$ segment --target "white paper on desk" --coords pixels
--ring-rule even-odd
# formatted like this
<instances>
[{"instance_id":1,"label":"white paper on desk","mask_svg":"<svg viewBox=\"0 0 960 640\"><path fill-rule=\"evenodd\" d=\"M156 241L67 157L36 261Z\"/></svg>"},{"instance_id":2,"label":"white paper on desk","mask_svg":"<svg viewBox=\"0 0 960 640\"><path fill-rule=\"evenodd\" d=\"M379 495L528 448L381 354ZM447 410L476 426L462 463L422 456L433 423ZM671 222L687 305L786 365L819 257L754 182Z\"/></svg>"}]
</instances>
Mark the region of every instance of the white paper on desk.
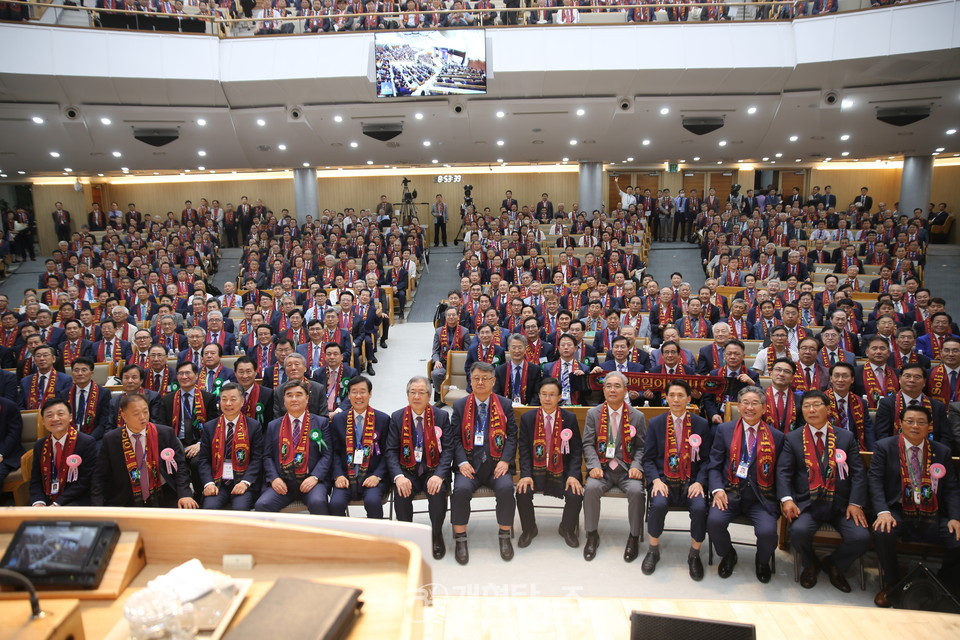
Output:
<instances>
[{"instance_id":1,"label":"white paper on desk","mask_svg":"<svg viewBox=\"0 0 960 640\"><path fill-rule=\"evenodd\" d=\"M234 583L230 577L221 573L205 569L199 559L191 559L149 582L147 586L151 588L164 588L174 591L184 603L191 602L215 589L229 587Z\"/></svg>"}]
</instances>

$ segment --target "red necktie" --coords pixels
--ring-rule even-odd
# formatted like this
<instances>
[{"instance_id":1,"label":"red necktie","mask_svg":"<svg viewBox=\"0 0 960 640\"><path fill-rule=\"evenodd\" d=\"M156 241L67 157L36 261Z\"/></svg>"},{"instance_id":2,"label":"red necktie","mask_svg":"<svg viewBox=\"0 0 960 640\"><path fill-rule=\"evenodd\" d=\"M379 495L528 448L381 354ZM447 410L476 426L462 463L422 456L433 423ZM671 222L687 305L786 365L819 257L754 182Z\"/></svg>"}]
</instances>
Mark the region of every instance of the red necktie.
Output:
<instances>
[{"instance_id":1,"label":"red necktie","mask_svg":"<svg viewBox=\"0 0 960 640\"><path fill-rule=\"evenodd\" d=\"M823 434L819 430L816 434L816 442L815 444L818 461L822 461L824 450Z\"/></svg>"},{"instance_id":2,"label":"red necktie","mask_svg":"<svg viewBox=\"0 0 960 640\"><path fill-rule=\"evenodd\" d=\"M58 472L61 467L63 447L60 442L55 442L55 466Z\"/></svg>"}]
</instances>

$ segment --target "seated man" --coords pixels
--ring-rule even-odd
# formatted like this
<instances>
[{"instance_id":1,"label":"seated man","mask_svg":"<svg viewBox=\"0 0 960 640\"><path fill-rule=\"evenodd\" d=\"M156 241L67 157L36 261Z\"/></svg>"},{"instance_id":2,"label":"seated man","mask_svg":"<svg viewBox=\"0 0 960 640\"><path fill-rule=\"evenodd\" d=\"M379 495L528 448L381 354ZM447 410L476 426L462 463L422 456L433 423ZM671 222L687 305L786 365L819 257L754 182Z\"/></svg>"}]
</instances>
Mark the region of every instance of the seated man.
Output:
<instances>
[{"instance_id":1,"label":"seated man","mask_svg":"<svg viewBox=\"0 0 960 640\"><path fill-rule=\"evenodd\" d=\"M227 508L240 511L248 511L253 507L263 462L263 426L256 420L245 416L241 411L244 401L243 389L238 383L226 383L220 388L219 403L222 416L204 423L198 456L199 483L202 483L203 509L220 509Z\"/></svg>"},{"instance_id":2,"label":"seated man","mask_svg":"<svg viewBox=\"0 0 960 640\"><path fill-rule=\"evenodd\" d=\"M21 409L34 410L39 409L46 401L55 397L63 399L69 399L73 381L69 375L55 371L54 366L56 355L54 348L44 344L33 349L33 359L37 372L20 379L20 405Z\"/></svg>"},{"instance_id":3,"label":"seated man","mask_svg":"<svg viewBox=\"0 0 960 640\"><path fill-rule=\"evenodd\" d=\"M565 334L559 337L556 352L558 359L542 365L542 378L553 377L561 384L562 393L561 402L565 405L577 405L582 404L583 389L585 384L588 367L577 359L578 345L576 340L571 334Z\"/></svg>"},{"instance_id":4,"label":"seated man","mask_svg":"<svg viewBox=\"0 0 960 640\"><path fill-rule=\"evenodd\" d=\"M78 431L71 421L71 409L63 399L51 398L45 402L41 410L44 428L50 433L35 443L30 486L30 505L35 506L82 506L90 504L90 490L98 453L97 441L91 436Z\"/></svg>"},{"instance_id":5,"label":"seated man","mask_svg":"<svg viewBox=\"0 0 960 640\"><path fill-rule=\"evenodd\" d=\"M723 423L726 411L726 404L735 400L744 387L759 385L759 375L754 371L746 367L744 363L744 344L738 339L731 339L725 347L723 354L724 363L722 368L709 371L709 375L726 377L726 386L722 394L706 394L702 405L705 416L712 426Z\"/></svg>"},{"instance_id":6,"label":"seated man","mask_svg":"<svg viewBox=\"0 0 960 640\"><path fill-rule=\"evenodd\" d=\"M777 522L779 515L779 504L776 497L776 463L783 446L783 434L763 420L765 395L759 386L745 386L738 392L737 399L741 419L718 425L713 441L708 466L708 482L712 503L707 519L707 528L716 552L722 559L717 567L720 578L729 578L737 562L737 554L732 545L728 528L731 521L738 516L748 516L753 523L757 541L756 566L757 579L763 584L771 580L770 562L778 541Z\"/></svg>"},{"instance_id":7,"label":"seated man","mask_svg":"<svg viewBox=\"0 0 960 640\"><path fill-rule=\"evenodd\" d=\"M114 426L110 422L111 413L110 406L111 395L110 391L92 380L95 364L89 358L81 357L75 360L71 368L71 374L74 384L70 392L70 408L71 414L74 418L74 424L80 432L91 436L99 442L106 431Z\"/></svg>"},{"instance_id":8,"label":"seated man","mask_svg":"<svg viewBox=\"0 0 960 640\"><path fill-rule=\"evenodd\" d=\"M495 491L497 520L499 527L499 549L502 560L510 561L514 555L511 538L515 506L514 488L512 478L517 445L517 429L513 410L509 399L492 393L496 370L490 363L476 362L470 374L473 392L453 405L452 431L460 436L455 439L454 461L456 465L453 493L451 503L451 520L454 533L456 561L462 565L468 564L467 527L473 493L482 484Z\"/></svg>"},{"instance_id":9,"label":"seated man","mask_svg":"<svg viewBox=\"0 0 960 640\"><path fill-rule=\"evenodd\" d=\"M435 411L430 403L430 382L425 376L414 376L407 384L408 406L392 413L387 442L387 466L395 486L394 502L398 521L413 522L413 497L421 493L426 493L433 538L432 552L435 560L443 559L446 550L443 535L450 481L450 471L456 434L450 427L449 415L444 411Z\"/></svg>"},{"instance_id":10,"label":"seated man","mask_svg":"<svg viewBox=\"0 0 960 640\"><path fill-rule=\"evenodd\" d=\"M332 457L330 448L331 438L328 419L308 412L309 386L303 381L287 383L276 391L283 395L286 412L269 424L265 433L264 446L264 488L254 507L256 511L278 512L295 500L302 500L313 515L329 515L327 484L329 480Z\"/></svg>"},{"instance_id":11,"label":"seated man","mask_svg":"<svg viewBox=\"0 0 960 640\"><path fill-rule=\"evenodd\" d=\"M520 479L517 485L517 509L523 529L517 544L521 548L527 547L538 533L532 496L536 492L565 500L559 532L569 547L579 548L578 526L583 500L583 488L581 483L582 443L579 425L575 414L558 406L562 398L562 386L556 378L545 378L539 385L540 408L526 412L521 418L518 436Z\"/></svg>"},{"instance_id":12,"label":"seated man","mask_svg":"<svg viewBox=\"0 0 960 640\"><path fill-rule=\"evenodd\" d=\"M177 368L177 379L179 386L176 390L163 396L160 400L161 410L160 422L171 426L184 448L184 454L189 465L192 481L198 498L200 497L199 454L204 423L216 418L220 414L216 396L201 389L198 385L198 366L192 362L183 362Z\"/></svg>"},{"instance_id":13,"label":"seated man","mask_svg":"<svg viewBox=\"0 0 960 640\"><path fill-rule=\"evenodd\" d=\"M228 382L236 382L234 370L222 365L223 348L217 343L212 343L204 346L201 353L202 363L197 364L200 368L197 385L200 389L217 396L222 385Z\"/></svg>"},{"instance_id":14,"label":"seated man","mask_svg":"<svg viewBox=\"0 0 960 640\"><path fill-rule=\"evenodd\" d=\"M0 485L1 487L6 477L13 471L20 468L22 456L24 452L21 439L23 424L21 413L19 408L15 402L4 397L0 397Z\"/></svg>"},{"instance_id":15,"label":"seated man","mask_svg":"<svg viewBox=\"0 0 960 640\"><path fill-rule=\"evenodd\" d=\"M616 484L627 496L630 531L624 553L624 561L631 562L637 557L644 510L641 456L647 425L642 412L626 404L627 380L624 374L614 371L605 375L603 387L604 402L590 409L587 413L583 435L584 456L589 476L584 489L584 525L586 532L584 558L589 561L595 558L599 541L598 531L601 496Z\"/></svg>"},{"instance_id":16,"label":"seated man","mask_svg":"<svg viewBox=\"0 0 960 640\"><path fill-rule=\"evenodd\" d=\"M119 405L123 427L108 431L102 440L91 490L91 503L95 506L123 506L195 509L199 506L192 496L189 471L180 441L171 427L150 422L150 408L147 398L135 393L121 397Z\"/></svg>"},{"instance_id":17,"label":"seated man","mask_svg":"<svg viewBox=\"0 0 960 640\"><path fill-rule=\"evenodd\" d=\"M515 405L526 405L535 404L537 397L537 391L542 372L541 367L531 363L525 358L527 343L526 337L521 334L512 334L508 340L507 361L496 368L496 379L494 393L509 398Z\"/></svg>"},{"instance_id":18,"label":"seated man","mask_svg":"<svg viewBox=\"0 0 960 640\"><path fill-rule=\"evenodd\" d=\"M782 454L777 461L777 491L783 515L790 523L790 536L800 555L803 569L800 576L800 585L807 589L815 587L821 566L827 571L832 585L844 592L850 592L850 587L843 572L866 551L870 540L867 522L862 508L867 496L866 475L855 436L850 431L835 428L829 421L830 413L829 399L822 391L812 390L804 393L801 398L802 426L786 434ZM824 522L832 525L841 535L842 541L832 555L820 561L813 550L813 538Z\"/></svg>"},{"instance_id":19,"label":"seated man","mask_svg":"<svg viewBox=\"0 0 960 640\"><path fill-rule=\"evenodd\" d=\"M363 500L368 518L383 519L382 500L389 488L389 482L383 480L387 471L387 459L382 453L382 447L386 446L387 433L390 418L388 414L376 410L369 405L373 385L367 377L355 376L348 381L347 392L350 406L332 419L331 434L333 489L330 498L330 515L346 516L348 504L351 500Z\"/></svg>"},{"instance_id":20,"label":"seated man","mask_svg":"<svg viewBox=\"0 0 960 640\"><path fill-rule=\"evenodd\" d=\"M874 600L877 606L890 607L889 592L901 580L896 547L900 539L944 545L947 554L937 576L954 591L960 581L960 489L948 446L929 439L933 422L933 413L924 406L908 406L903 409L901 416L902 433L877 441L868 475L869 488L873 505L879 511L873 527L878 559L882 571L883 587Z\"/></svg>"},{"instance_id":21,"label":"seated man","mask_svg":"<svg viewBox=\"0 0 960 640\"><path fill-rule=\"evenodd\" d=\"M689 576L696 581L702 580L704 573L699 551L706 534L707 505L704 488L707 481L707 456L713 441L709 423L703 418L692 414L686 409L691 397L690 384L681 379L667 383L666 396L669 411L652 419L646 433L642 458L643 469L651 499L647 521L650 546L640 569L646 575L653 574L660 559L659 539L663 532L666 514L670 505L687 507L690 513L691 529L691 548L688 555Z\"/></svg>"},{"instance_id":22,"label":"seated man","mask_svg":"<svg viewBox=\"0 0 960 640\"><path fill-rule=\"evenodd\" d=\"M467 329L459 324L459 313L457 309L451 307L444 312L444 325L435 330L431 360L431 376L434 388L434 399L438 407L442 405L440 397L440 388L446 376L447 353L452 350L466 350Z\"/></svg>"},{"instance_id":23,"label":"seated man","mask_svg":"<svg viewBox=\"0 0 960 640\"><path fill-rule=\"evenodd\" d=\"M328 417L332 417L349 408L350 404L348 394L348 381L359 375L358 370L344 364L344 352L342 346L336 342L327 342L323 350L323 360L311 376L312 380L323 386L326 394Z\"/></svg>"}]
</instances>

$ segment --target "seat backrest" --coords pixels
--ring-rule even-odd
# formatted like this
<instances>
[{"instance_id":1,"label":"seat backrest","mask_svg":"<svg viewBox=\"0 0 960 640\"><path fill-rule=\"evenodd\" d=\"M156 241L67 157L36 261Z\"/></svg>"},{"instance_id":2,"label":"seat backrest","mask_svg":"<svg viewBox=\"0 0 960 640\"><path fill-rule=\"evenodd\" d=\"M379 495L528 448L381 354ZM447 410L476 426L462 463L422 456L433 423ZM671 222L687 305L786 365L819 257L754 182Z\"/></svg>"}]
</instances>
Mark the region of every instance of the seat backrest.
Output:
<instances>
[{"instance_id":1,"label":"seat backrest","mask_svg":"<svg viewBox=\"0 0 960 640\"><path fill-rule=\"evenodd\" d=\"M33 444L39 439L47 435L45 428L43 428L41 419L38 410L21 410L20 413L23 423L23 427L21 435L21 443L25 449L32 448Z\"/></svg>"},{"instance_id":2,"label":"seat backrest","mask_svg":"<svg viewBox=\"0 0 960 640\"><path fill-rule=\"evenodd\" d=\"M226 368L233 370L237 359L241 356L223 356L221 359L221 364Z\"/></svg>"},{"instance_id":3,"label":"seat backrest","mask_svg":"<svg viewBox=\"0 0 960 640\"><path fill-rule=\"evenodd\" d=\"M107 380L110 376L111 369L114 364L110 362L104 362L100 363L95 363L94 367L93 378L94 382L100 385L106 385Z\"/></svg>"},{"instance_id":4,"label":"seat backrest","mask_svg":"<svg viewBox=\"0 0 960 640\"><path fill-rule=\"evenodd\" d=\"M467 389L467 375L464 369L466 363L467 351L450 351L448 354L448 362L447 373L450 380L450 384L460 389Z\"/></svg>"}]
</instances>

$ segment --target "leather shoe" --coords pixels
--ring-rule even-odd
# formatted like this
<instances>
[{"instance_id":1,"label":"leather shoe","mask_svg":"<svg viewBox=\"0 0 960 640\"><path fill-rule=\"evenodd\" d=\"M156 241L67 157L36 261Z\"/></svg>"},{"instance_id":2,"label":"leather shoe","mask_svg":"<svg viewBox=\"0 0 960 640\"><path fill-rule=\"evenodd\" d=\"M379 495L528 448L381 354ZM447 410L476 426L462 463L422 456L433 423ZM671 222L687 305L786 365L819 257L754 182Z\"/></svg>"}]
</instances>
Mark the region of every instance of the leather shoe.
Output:
<instances>
[{"instance_id":1,"label":"leather shoe","mask_svg":"<svg viewBox=\"0 0 960 640\"><path fill-rule=\"evenodd\" d=\"M381 339L379 342L379 344L381 348L387 348L387 344L385 339Z\"/></svg>"},{"instance_id":2,"label":"leather shoe","mask_svg":"<svg viewBox=\"0 0 960 640\"><path fill-rule=\"evenodd\" d=\"M623 557L625 562L633 562L638 556L639 536L629 535L625 548Z\"/></svg>"},{"instance_id":3,"label":"leather shoe","mask_svg":"<svg viewBox=\"0 0 960 640\"><path fill-rule=\"evenodd\" d=\"M598 532L594 531L593 532L587 531L586 536L585 545L583 550L584 560L591 561L595 558L599 542L599 537Z\"/></svg>"},{"instance_id":4,"label":"leather shoe","mask_svg":"<svg viewBox=\"0 0 960 640\"><path fill-rule=\"evenodd\" d=\"M466 535L460 536L455 535L455 560L461 565L466 565L469 560L469 555Z\"/></svg>"},{"instance_id":5,"label":"leather shoe","mask_svg":"<svg viewBox=\"0 0 960 640\"><path fill-rule=\"evenodd\" d=\"M499 534L499 549L501 558L506 561L512 560L514 556L514 552L510 532L501 530Z\"/></svg>"},{"instance_id":6,"label":"leather shoe","mask_svg":"<svg viewBox=\"0 0 960 640\"><path fill-rule=\"evenodd\" d=\"M828 574L830 582L833 586L842 592L848 593L852 590L844 574L837 568L832 559L828 557L823 562L824 571Z\"/></svg>"},{"instance_id":7,"label":"leather shoe","mask_svg":"<svg viewBox=\"0 0 960 640\"><path fill-rule=\"evenodd\" d=\"M810 589L814 587L817 583L817 577L819 570L818 562L815 562L803 570L800 575L800 584L803 588Z\"/></svg>"},{"instance_id":8,"label":"leather shoe","mask_svg":"<svg viewBox=\"0 0 960 640\"><path fill-rule=\"evenodd\" d=\"M653 574L660 559L659 551L648 551L643 560L641 566L641 570L644 575L651 575Z\"/></svg>"},{"instance_id":9,"label":"leather shoe","mask_svg":"<svg viewBox=\"0 0 960 640\"><path fill-rule=\"evenodd\" d=\"M518 547L525 548L529 546L534 538L538 535L538 529L535 527L528 531L524 530L519 537L518 542Z\"/></svg>"},{"instance_id":10,"label":"leather shoe","mask_svg":"<svg viewBox=\"0 0 960 640\"><path fill-rule=\"evenodd\" d=\"M567 545L572 548L579 548L579 537L577 532L568 530L561 526L558 531L560 535L564 540Z\"/></svg>"},{"instance_id":11,"label":"leather shoe","mask_svg":"<svg viewBox=\"0 0 960 640\"><path fill-rule=\"evenodd\" d=\"M889 600L889 596L892 590L893 585L882 588L877 594L874 601L877 607L886 608L890 608L892 605Z\"/></svg>"},{"instance_id":12,"label":"leather shoe","mask_svg":"<svg viewBox=\"0 0 960 640\"><path fill-rule=\"evenodd\" d=\"M701 581L704 576L704 568L699 554L692 557L688 557L689 576L695 581Z\"/></svg>"},{"instance_id":13,"label":"leather shoe","mask_svg":"<svg viewBox=\"0 0 960 640\"><path fill-rule=\"evenodd\" d=\"M737 563L738 559L735 549L731 548L730 552L721 560L718 566L718 573L719 577L725 579L731 576L734 568Z\"/></svg>"},{"instance_id":14,"label":"leather shoe","mask_svg":"<svg viewBox=\"0 0 960 640\"><path fill-rule=\"evenodd\" d=\"M765 563L760 561L756 561L756 574L757 578L760 582L765 584L770 582L772 574L769 562Z\"/></svg>"},{"instance_id":15,"label":"leather shoe","mask_svg":"<svg viewBox=\"0 0 960 640\"><path fill-rule=\"evenodd\" d=\"M442 533L436 533L433 535L432 552L434 559L439 560L445 556L446 548Z\"/></svg>"},{"instance_id":16,"label":"leather shoe","mask_svg":"<svg viewBox=\"0 0 960 640\"><path fill-rule=\"evenodd\" d=\"M376 374L373 368L372 363L368 363L367 367L366 368L366 373L371 376L375 376Z\"/></svg>"}]
</instances>

